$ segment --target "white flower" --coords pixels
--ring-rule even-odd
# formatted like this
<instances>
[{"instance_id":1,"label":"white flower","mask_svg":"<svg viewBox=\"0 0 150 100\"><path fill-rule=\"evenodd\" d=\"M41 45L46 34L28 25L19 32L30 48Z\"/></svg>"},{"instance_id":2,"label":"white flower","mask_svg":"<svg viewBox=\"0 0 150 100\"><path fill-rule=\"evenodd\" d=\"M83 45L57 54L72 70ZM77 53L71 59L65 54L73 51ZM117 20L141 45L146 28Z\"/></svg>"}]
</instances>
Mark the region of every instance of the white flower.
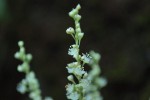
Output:
<instances>
[{"instance_id":1,"label":"white flower","mask_svg":"<svg viewBox=\"0 0 150 100\"><path fill-rule=\"evenodd\" d=\"M28 91L27 86L27 82L24 78L18 85L17 87L17 91L18 91L23 94L27 92Z\"/></svg>"},{"instance_id":2,"label":"white flower","mask_svg":"<svg viewBox=\"0 0 150 100\"><path fill-rule=\"evenodd\" d=\"M84 88L88 87L90 85L90 81L87 79L82 79L80 82L81 86Z\"/></svg>"},{"instance_id":3,"label":"white flower","mask_svg":"<svg viewBox=\"0 0 150 100\"><path fill-rule=\"evenodd\" d=\"M18 84L17 88L17 92L18 91L23 94L27 92L27 87L26 86L22 84Z\"/></svg>"},{"instance_id":4,"label":"white flower","mask_svg":"<svg viewBox=\"0 0 150 100\"><path fill-rule=\"evenodd\" d=\"M106 86L107 82L107 80L105 78L101 77L102 78L98 78L97 77L96 82L100 87L102 87Z\"/></svg>"},{"instance_id":5,"label":"white flower","mask_svg":"<svg viewBox=\"0 0 150 100\"><path fill-rule=\"evenodd\" d=\"M68 71L68 73L72 73L79 76L81 76L86 72L79 66L77 67L66 67Z\"/></svg>"},{"instance_id":6,"label":"white flower","mask_svg":"<svg viewBox=\"0 0 150 100\"><path fill-rule=\"evenodd\" d=\"M81 76L86 72L84 70L79 67L75 68L73 72L75 75Z\"/></svg>"},{"instance_id":7,"label":"white flower","mask_svg":"<svg viewBox=\"0 0 150 100\"><path fill-rule=\"evenodd\" d=\"M69 84L66 86L67 94L68 94L72 93L74 90L74 85L73 84Z\"/></svg>"},{"instance_id":8,"label":"white flower","mask_svg":"<svg viewBox=\"0 0 150 100\"><path fill-rule=\"evenodd\" d=\"M83 88L83 93L87 93L89 90L90 84L91 82L87 79L81 79L80 82L80 86L84 87Z\"/></svg>"},{"instance_id":9,"label":"white flower","mask_svg":"<svg viewBox=\"0 0 150 100\"><path fill-rule=\"evenodd\" d=\"M92 95L88 94L89 95L85 96L85 100L92 100Z\"/></svg>"},{"instance_id":10,"label":"white flower","mask_svg":"<svg viewBox=\"0 0 150 100\"><path fill-rule=\"evenodd\" d=\"M68 80L72 82L73 81L74 81L73 75L69 75L67 78Z\"/></svg>"},{"instance_id":11,"label":"white flower","mask_svg":"<svg viewBox=\"0 0 150 100\"><path fill-rule=\"evenodd\" d=\"M27 74L26 80L28 81L29 89L30 91L35 90L37 90L39 88L39 84L38 81L35 76L35 73L31 71L31 72Z\"/></svg>"},{"instance_id":12,"label":"white flower","mask_svg":"<svg viewBox=\"0 0 150 100\"><path fill-rule=\"evenodd\" d=\"M76 92L74 92L68 95L67 96L68 99L75 100L79 100L79 94Z\"/></svg>"},{"instance_id":13,"label":"white flower","mask_svg":"<svg viewBox=\"0 0 150 100\"><path fill-rule=\"evenodd\" d=\"M79 50L78 51L78 46L76 45L71 45L68 51L68 54L72 56L74 57L72 58L77 58Z\"/></svg>"},{"instance_id":14,"label":"white flower","mask_svg":"<svg viewBox=\"0 0 150 100\"><path fill-rule=\"evenodd\" d=\"M78 62L73 62L66 65L69 67L74 67L78 66Z\"/></svg>"},{"instance_id":15,"label":"white flower","mask_svg":"<svg viewBox=\"0 0 150 100\"><path fill-rule=\"evenodd\" d=\"M82 55L81 60L85 63L89 63L91 59L90 55L86 53L87 54L82 54L83 56Z\"/></svg>"},{"instance_id":16,"label":"white flower","mask_svg":"<svg viewBox=\"0 0 150 100\"><path fill-rule=\"evenodd\" d=\"M66 67L68 71L68 73L73 73L74 68Z\"/></svg>"}]
</instances>

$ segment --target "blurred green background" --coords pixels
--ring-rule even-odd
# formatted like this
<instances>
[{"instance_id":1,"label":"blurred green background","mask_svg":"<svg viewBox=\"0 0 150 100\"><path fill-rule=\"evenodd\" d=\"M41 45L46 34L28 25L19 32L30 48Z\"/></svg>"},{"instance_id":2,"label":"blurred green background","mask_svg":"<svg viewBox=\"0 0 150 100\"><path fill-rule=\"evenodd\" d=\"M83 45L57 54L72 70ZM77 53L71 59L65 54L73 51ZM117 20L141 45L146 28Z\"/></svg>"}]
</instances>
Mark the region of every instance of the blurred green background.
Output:
<instances>
[{"instance_id":1,"label":"blurred green background","mask_svg":"<svg viewBox=\"0 0 150 100\"><path fill-rule=\"evenodd\" d=\"M39 79L43 93L41 94L44 96L50 95L56 100L66 100L65 93L65 86L68 82L66 78L67 75L66 64L73 61L71 57L67 55L67 51L70 45L73 44L73 39L66 34L65 32L68 27L74 25L72 19L68 17L68 12L79 3L81 4L82 8L80 12L82 16L81 25L82 29L85 34L83 41L82 39L81 50L83 52L87 52L91 50L94 50L101 53L102 57L100 64L102 71L102 76L106 77L108 81L108 85L101 90L104 100L147 100L150 96L150 0L63 0L0 0L0 93L0 100L28 100L27 95L20 95L16 90L16 85L25 75L16 71L17 66L20 62L14 58L14 53L19 49L17 46L17 41L24 40L27 51L28 52L33 54L32 68L36 73Z\"/></svg>"}]
</instances>

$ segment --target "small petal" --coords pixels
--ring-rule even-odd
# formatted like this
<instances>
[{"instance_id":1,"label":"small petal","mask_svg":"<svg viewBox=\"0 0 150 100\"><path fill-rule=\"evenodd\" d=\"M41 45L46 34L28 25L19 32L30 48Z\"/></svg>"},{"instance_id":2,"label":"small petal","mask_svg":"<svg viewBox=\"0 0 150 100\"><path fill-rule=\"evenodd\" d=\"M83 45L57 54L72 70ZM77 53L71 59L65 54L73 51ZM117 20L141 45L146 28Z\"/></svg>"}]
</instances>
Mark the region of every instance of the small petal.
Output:
<instances>
[{"instance_id":1,"label":"small petal","mask_svg":"<svg viewBox=\"0 0 150 100\"><path fill-rule=\"evenodd\" d=\"M72 93L74 90L74 85L73 84L69 84L66 86L67 94L68 94Z\"/></svg>"},{"instance_id":2,"label":"small petal","mask_svg":"<svg viewBox=\"0 0 150 100\"><path fill-rule=\"evenodd\" d=\"M89 63L91 59L90 55L88 54L83 54L83 56L81 58L84 63Z\"/></svg>"},{"instance_id":3,"label":"small petal","mask_svg":"<svg viewBox=\"0 0 150 100\"><path fill-rule=\"evenodd\" d=\"M68 53L70 55L74 57L72 58L77 58L78 54L78 47L75 45L73 45L69 48Z\"/></svg>"}]
</instances>

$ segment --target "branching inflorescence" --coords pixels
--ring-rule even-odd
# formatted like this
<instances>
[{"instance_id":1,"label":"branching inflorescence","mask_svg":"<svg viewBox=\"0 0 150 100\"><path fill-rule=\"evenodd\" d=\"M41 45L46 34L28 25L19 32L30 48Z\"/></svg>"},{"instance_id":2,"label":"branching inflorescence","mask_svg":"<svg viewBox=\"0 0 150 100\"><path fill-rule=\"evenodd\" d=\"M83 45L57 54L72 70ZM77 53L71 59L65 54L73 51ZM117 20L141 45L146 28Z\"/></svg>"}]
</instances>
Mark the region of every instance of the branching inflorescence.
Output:
<instances>
[{"instance_id":1,"label":"branching inflorescence","mask_svg":"<svg viewBox=\"0 0 150 100\"><path fill-rule=\"evenodd\" d=\"M25 78L23 79L22 80L18 85L17 88L18 92L21 92L19 93L24 94L28 92L29 94L29 98L32 100L42 100L41 91L39 87L39 83L37 77L36 79L35 74L34 72L30 70L30 62L32 59L32 55L30 54L26 54L23 41L19 41L18 44L18 45L20 48L20 50L19 51L15 53L15 58L21 60L22 62L22 63L20 66L19 64L17 70L20 72L25 73ZM43 100L52 100L51 97L45 97L45 99Z\"/></svg>"},{"instance_id":2,"label":"branching inflorescence","mask_svg":"<svg viewBox=\"0 0 150 100\"><path fill-rule=\"evenodd\" d=\"M84 35L85 34L81 31L80 24L81 15L78 14L80 9L81 9L81 6L78 4L75 9L73 9L70 13L69 11L69 15L75 22L75 29L71 27L69 27L66 31L67 34L71 35L75 42L73 45L71 45L68 51L68 54L72 56L75 60L76 61L68 64L67 64L66 68L67 68L69 74L71 74L66 78L71 82L66 85L66 89L67 93L66 92L67 99L72 100L101 100L103 99L100 93L99 94L99 89L100 89L105 86L107 82L105 78L101 77L99 77L100 72L101 72L99 64L100 56L99 54L92 51L88 54L89 53L82 53L82 56L80 53L80 44L82 39ZM34 72L30 70L30 63L32 59L32 55L30 54L26 54L23 41L19 41L18 44L20 48L20 50L19 51L15 53L15 58L21 60L22 62L22 64L18 66L18 71L21 72L25 73L25 78L18 84L17 89L21 94L29 93L29 98L32 100L43 100L42 96L41 95L41 91L39 87L39 83L37 77L36 79L35 74ZM87 63L90 67L91 65L91 70L88 72L84 70L85 63L86 65ZM52 100L52 98L50 97L45 97L44 100Z\"/></svg>"},{"instance_id":3,"label":"branching inflorescence","mask_svg":"<svg viewBox=\"0 0 150 100\"><path fill-rule=\"evenodd\" d=\"M106 85L106 80L103 78L99 78L100 70L99 65L98 67L98 62L100 58L100 55L94 52L90 52L90 54L87 53L85 54L80 55L79 50L80 52L79 46L80 48L81 39L83 38L84 34L81 30L80 26L80 22L79 22L81 18L81 15L78 14L80 9L81 9L81 6L78 4L75 9L73 9L70 13L69 11L69 15L75 22L75 29L71 27L69 27L66 31L66 33L72 36L75 41L75 44L71 45L68 51L68 54L72 56L76 61L69 64L68 64L66 68L67 68L69 74L68 79L71 83L67 84L66 86L67 94L66 94L68 99L73 100L102 100L102 98L100 94L99 93L98 88L102 87ZM92 68L90 72L89 73L83 69L85 64L89 64L91 67ZM77 81L74 80L77 79Z\"/></svg>"}]
</instances>

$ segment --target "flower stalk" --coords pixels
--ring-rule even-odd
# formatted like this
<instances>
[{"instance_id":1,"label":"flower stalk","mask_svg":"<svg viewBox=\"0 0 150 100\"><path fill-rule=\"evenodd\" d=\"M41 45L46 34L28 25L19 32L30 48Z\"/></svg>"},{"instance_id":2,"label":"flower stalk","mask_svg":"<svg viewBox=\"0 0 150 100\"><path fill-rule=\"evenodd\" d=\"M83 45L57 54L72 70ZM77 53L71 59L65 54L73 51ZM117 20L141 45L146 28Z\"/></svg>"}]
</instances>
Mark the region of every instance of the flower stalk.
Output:
<instances>
[{"instance_id":1,"label":"flower stalk","mask_svg":"<svg viewBox=\"0 0 150 100\"><path fill-rule=\"evenodd\" d=\"M81 9L81 6L78 4L70 13L69 11L69 16L74 19L75 25L75 29L71 27L69 27L66 31L66 33L72 36L75 41L75 44L71 45L68 51L68 54L72 56L76 61L69 64L68 64L66 68L67 68L69 74L68 79L71 83L70 83L66 86L67 94L66 94L68 99L75 100L85 100L85 97L86 89L90 83L90 80L87 79L87 75L88 76L86 71L84 70L84 66L85 64L90 62L91 56L90 58L89 54L84 54L80 55L80 44L82 39L84 35L84 34L81 30L80 23L81 15L78 14L80 9ZM76 77L77 81L74 80Z\"/></svg>"},{"instance_id":2,"label":"flower stalk","mask_svg":"<svg viewBox=\"0 0 150 100\"><path fill-rule=\"evenodd\" d=\"M25 78L23 79L22 80L18 85L17 87L17 91L21 93L22 94L29 93L29 98L32 100L52 100L52 98L50 97L46 97L43 99L42 99L40 87L39 82L35 75L34 70L33 72L30 68L30 63L32 59L32 55L30 54L26 54L24 46L24 42L23 41L19 41L18 44L18 45L20 49L19 51L15 53L15 58L23 62L22 63L22 64L17 67L18 72L21 72L25 74Z\"/></svg>"}]
</instances>

